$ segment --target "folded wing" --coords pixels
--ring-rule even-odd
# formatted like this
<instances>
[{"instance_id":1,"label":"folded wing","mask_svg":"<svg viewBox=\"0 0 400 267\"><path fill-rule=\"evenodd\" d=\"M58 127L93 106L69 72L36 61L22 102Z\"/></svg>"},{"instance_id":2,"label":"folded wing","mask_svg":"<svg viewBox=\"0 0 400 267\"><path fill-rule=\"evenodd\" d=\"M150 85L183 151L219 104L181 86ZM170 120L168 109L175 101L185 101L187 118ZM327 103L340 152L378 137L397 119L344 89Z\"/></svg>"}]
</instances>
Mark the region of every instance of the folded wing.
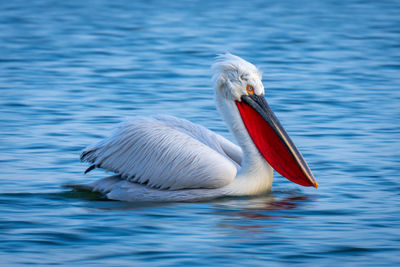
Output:
<instances>
[{"instance_id":1,"label":"folded wing","mask_svg":"<svg viewBox=\"0 0 400 267\"><path fill-rule=\"evenodd\" d=\"M216 134L201 126L182 119L169 116L160 116L152 118L139 118L122 123L111 136L84 150L80 160L92 163L92 166L114 172L129 181L143 184L152 188L175 190L189 188L219 188L232 182L240 165L242 154L240 148L221 136Z\"/></svg>"}]
</instances>

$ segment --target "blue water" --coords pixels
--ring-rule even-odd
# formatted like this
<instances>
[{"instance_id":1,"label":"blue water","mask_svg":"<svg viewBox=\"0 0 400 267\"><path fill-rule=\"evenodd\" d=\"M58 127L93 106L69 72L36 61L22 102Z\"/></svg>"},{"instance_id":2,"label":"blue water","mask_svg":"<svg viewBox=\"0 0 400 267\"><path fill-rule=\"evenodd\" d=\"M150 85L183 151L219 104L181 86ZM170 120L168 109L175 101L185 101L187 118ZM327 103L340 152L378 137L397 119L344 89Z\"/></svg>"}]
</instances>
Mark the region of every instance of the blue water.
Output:
<instances>
[{"instance_id":1,"label":"blue water","mask_svg":"<svg viewBox=\"0 0 400 267\"><path fill-rule=\"evenodd\" d=\"M1 1L0 14L0 266L16 265L147 266L202 266L285 266L292 263L307 266L394 266L400 263L400 1L210 1L43 1ZM108 135L118 122L133 116L164 113L186 118L232 139L214 106L210 77L210 67L216 54L229 51L254 63L263 71L267 99L314 172L320 186L318 190L297 186L276 174L272 192L266 195L246 198L232 198L196 203L128 203L104 200L99 195L71 192L62 188L62 184L90 182L105 176L100 170L83 176L86 165L79 162L80 151L86 146Z\"/></svg>"}]
</instances>

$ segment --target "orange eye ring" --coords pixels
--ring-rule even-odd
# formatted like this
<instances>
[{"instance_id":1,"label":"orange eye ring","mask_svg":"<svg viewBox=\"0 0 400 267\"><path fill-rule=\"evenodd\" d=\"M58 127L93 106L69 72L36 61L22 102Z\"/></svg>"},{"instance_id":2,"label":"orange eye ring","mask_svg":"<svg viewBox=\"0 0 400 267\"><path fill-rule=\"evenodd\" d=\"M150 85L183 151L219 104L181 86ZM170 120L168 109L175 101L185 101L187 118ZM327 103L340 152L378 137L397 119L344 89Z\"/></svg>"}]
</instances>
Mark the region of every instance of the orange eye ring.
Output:
<instances>
[{"instance_id":1,"label":"orange eye ring","mask_svg":"<svg viewBox=\"0 0 400 267\"><path fill-rule=\"evenodd\" d=\"M254 87L250 85L247 85L246 88L246 90L249 95L253 95L254 93Z\"/></svg>"}]
</instances>

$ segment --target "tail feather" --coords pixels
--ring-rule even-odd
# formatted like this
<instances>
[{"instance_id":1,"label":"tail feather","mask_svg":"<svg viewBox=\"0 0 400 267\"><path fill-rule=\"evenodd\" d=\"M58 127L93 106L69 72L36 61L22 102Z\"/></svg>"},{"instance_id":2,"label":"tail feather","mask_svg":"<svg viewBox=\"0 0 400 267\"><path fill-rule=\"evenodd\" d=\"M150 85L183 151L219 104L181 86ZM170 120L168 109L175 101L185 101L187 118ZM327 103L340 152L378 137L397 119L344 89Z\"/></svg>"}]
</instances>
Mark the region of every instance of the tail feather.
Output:
<instances>
[{"instance_id":1,"label":"tail feather","mask_svg":"<svg viewBox=\"0 0 400 267\"><path fill-rule=\"evenodd\" d=\"M86 174L91 171L97 167L95 164L93 164L85 170L84 174Z\"/></svg>"}]
</instances>

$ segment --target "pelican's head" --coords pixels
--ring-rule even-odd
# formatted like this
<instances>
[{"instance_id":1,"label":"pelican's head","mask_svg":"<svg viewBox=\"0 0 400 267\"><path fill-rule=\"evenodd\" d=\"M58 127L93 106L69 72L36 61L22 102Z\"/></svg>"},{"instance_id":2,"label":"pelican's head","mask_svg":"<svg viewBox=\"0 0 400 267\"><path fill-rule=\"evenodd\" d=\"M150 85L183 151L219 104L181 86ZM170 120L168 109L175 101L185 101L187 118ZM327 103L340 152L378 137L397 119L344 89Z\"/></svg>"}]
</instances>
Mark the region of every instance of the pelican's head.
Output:
<instances>
[{"instance_id":1,"label":"pelican's head","mask_svg":"<svg viewBox=\"0 0 400 267\"><path fill-rule=\"evenodd\" d=\"M227 53L228 54L221 55L217 57L217 61L213 64L212 68L214 73L213 78L215 88L218 96L235 101L239 101L243 95L255 94L256 95L264 95L264 87L262 83L262 76L259 70L252 64L237 56Z\"/></svg>"},{"instance_id":2,"label":"pelican's head","mask_svg":"<svg viewBox=\"0 0 400 267\"><path fill-rule=\"evenodd\" d=\"M264 97L264 87L261 80L261 74L257 68L252 64L238 57L228 53L224 55L219 56L212 68L214 72L213 79L219 105L221 111L234 133L239 138L243 137L243 131L247 132L245 139L249 136L252 142L266 161L278 172L283 176L295 183L305 186L312 186L317 187L318 185L310 169L302 156L268 105ZM239 143L246 144L243 140L238 140Z\"/></svg>"}]
</instances>

